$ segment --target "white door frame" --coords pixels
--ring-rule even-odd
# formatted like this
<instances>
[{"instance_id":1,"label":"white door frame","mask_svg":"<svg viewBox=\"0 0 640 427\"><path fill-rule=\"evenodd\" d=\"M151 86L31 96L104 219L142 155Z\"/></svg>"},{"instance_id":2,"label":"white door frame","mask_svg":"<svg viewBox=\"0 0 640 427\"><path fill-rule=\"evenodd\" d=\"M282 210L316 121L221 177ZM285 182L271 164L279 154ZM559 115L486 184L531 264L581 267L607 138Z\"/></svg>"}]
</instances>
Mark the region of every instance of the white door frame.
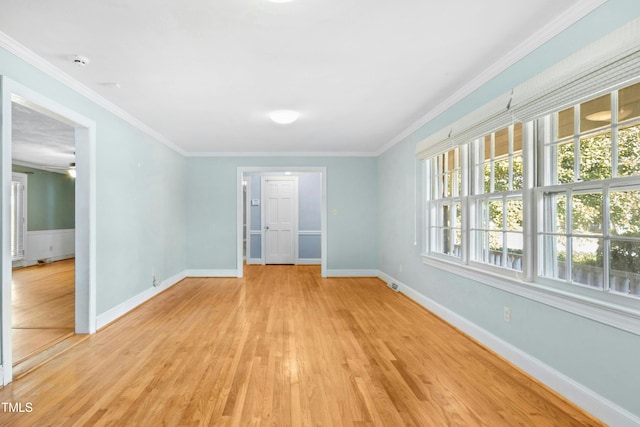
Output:
<instances>
[{"instance_id":1,"label":"white door frame","mask_svg":"<svg viewBox=\"0 0 640 427\"><path fill-rule=\"evenodd\" d=\"M290 167L245 167L239 166L237 169L237 253L236 257L237 261L237 277L243 277L243 255L242 251L243 227L243 206L242 187L243 175L246 173L278 173L284 175L285 172L298 173L310 173L308 172L320 173L322 186L321 215L321 277L327 277L327 167L298 167L294 166Z\"/></svg>"},{"instance_id":2,"label":"white door frame","mask_svg":"<svg viewBox=\"0 0 640 427\"><path fill-rule=\"evenodd\" d=\"M298 249L298 241L299 237L298 232L298 223L299 219L298 194L299 189L297 176L274 175L261 176L261 251L263 262L263 264L267 264L267 258L268 254L267 250L266 225L267 212L266 210L267 196L266 198L267 188L266 184L268 180L279 181L289 181L294 182L293 231L292 235L293 245L292 244L294 263L298 260L299 256Z\"/></svg>"},{"instance_id":3,"label":"white door frame","mask_svg":"<svg viewBox=\"0 0 640 427\"><path fill-rule=\"evenodd\" d=\"M96 189L95 165L96 126L95 122L4 76L0 76L1 113L1 155L0 164L2 188L1 209L2 226L0 230L2 249L2 383L5 385L12 381L12 302L11 293L12 267L10 245L10 193L12 170L12 136L11 103L16 102L75 127L76 162L75 251L76 256L75 269L75 332L79 334L84 333L94 333L96 329Z\"/></svg>"}]
</instances>

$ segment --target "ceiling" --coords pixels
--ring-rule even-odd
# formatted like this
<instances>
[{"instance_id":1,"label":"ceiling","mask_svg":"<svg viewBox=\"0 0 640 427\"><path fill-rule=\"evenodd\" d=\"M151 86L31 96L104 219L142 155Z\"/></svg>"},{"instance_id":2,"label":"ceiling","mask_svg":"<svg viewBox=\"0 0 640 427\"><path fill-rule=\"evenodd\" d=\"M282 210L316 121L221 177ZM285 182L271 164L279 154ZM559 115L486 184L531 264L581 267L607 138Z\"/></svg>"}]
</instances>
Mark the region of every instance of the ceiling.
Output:
<instances>
[{"instance_id":1,"label":"ceiling","mask_svg":"<svg viewBox=\"0 0 640 427\"><path fill-rule=\"evenodd\" d=\"M40 0L0 0L0 31L157 132L185 153L378 153L399 140L405 131L426 115L440 111L446 100L466 95L510 64L504 58L518 59L603 2L599 0L406 0L399 2L372 0L295 0L288 3L273 3L266 0L191 0L187 2L163 0L57 0L54 6ZM268 112L278 109L298 110L302 116L291 125L278 125L268 120ZM74 55L86 56L90 62L82 68L73 63Z\"/></svg>"},{"instance_id":2,"label":"ceiling","mask_svg":"<svg viewBox=\"0 0 640 427\"><path fill-rule=\"evenodd\" d=\"M65 173L71 163L75 162L75 131L73 127L44 114L22 105L16 102L12 102L12 159L14 163L41 168L50 168L58 172Z\"/></svg>"}]
</instances>

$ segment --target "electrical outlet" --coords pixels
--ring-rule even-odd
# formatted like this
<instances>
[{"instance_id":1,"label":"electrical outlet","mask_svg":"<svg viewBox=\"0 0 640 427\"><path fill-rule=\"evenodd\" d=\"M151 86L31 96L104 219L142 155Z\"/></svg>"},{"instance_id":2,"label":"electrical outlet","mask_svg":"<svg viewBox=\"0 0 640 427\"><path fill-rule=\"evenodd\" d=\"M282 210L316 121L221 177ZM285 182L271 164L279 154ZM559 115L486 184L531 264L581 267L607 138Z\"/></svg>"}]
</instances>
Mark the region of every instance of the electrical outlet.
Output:
<instances>
[{"instance_id":1,"label":"electrical outlet","mask_svg":"<svg viewBox=\"0 0 640 427\"><path fill-rule=\"evenodd\" d=\"M401 262L399 265L399 272L402 273L403 271L403 265Z\"/></svg>"},{"instance_id":2,"label":"electrical outlet","mask_svg":"<svg viewBox=\"0 0 640 427\"><path fill-rule=\"evenodd\" d=\"M509 323L511 323L511 311L509 307L505 306L504 309L503 313L504 317L504 322Z\"/></svg>"}]
</instances>

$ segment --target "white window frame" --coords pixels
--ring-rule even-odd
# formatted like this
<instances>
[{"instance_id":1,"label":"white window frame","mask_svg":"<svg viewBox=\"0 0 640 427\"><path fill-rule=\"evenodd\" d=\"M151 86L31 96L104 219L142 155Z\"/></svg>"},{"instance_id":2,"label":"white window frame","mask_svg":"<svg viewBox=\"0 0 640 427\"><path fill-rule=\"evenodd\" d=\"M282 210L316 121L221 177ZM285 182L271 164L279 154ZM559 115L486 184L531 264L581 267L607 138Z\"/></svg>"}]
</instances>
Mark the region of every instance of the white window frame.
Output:
<instances>
[{"instance_id":1,"label":"white window frame","mask_svg":"<svg viewBox=\"0 0 640 427\"><path fill-rule=\"evenodd\" d=\"M617 88L629 86L640 79L640 19L636 19L499 97L430 136L418 144L415 152L419 158L426 160L453 147L470 143L474 139L501 128L516 120L523 123L536 141L543 129L538 126L538 121L549 114L611 92ZM539 217L543 214L542 195L548 168L544 168L543 151L537 143L525 148L533 166L524 172L530 185L523 190L524 218L524 239L530 246L525 254L522 273L505 274L505 270L471 262L456 262L430 253L427 238L423 253L423 263L514 294L636 334L640 336L640 300L584 287L558 284L537 275L540 267L538 230L542 230ZM470 195L463 213L463 243L469 252L469 223L472 212ZM425 196L425 229L428 237L429 222L428 201ZM571 183L577 189L586 189L589 183Z\"/></svg>"},{"instance_id":2,"label":"white window frame","mask_svg":"<svg viewBox=\"0 0 640 427\"><path fill-rule=\"evenodd\" d=\"M27 232L27 203L28 175L23 173L12 172L12 192L11 215L12 220L11 227L11 240L12 262L24 261L26 256ZM13 192L14 185L20 186L20 190L18 199L14 201ZM19 253L14 254L14 250ZM17 205L13 204L17 201Z\"/></svg>"}]
</instances>

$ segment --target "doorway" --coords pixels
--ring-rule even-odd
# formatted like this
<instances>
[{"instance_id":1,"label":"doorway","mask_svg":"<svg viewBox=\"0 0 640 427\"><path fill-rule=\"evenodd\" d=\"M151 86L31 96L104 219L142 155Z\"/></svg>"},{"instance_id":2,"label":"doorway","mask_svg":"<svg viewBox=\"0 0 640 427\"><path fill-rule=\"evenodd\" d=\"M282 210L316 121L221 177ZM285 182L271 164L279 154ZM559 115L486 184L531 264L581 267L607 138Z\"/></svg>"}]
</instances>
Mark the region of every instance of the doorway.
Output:
<instances>
[{"instance_id":1,"label":"doorway","mask_svg":"<svg viewBox=\"0 0 640 427\"><path fill-rule=\"evenodd\" d=\"M264 212L267 203L263 202L262 177L297 177L299 181L299 226L294 233L294 264L321 264L321 277L326 277L326 256L327 238L326 234L327 208L327 174L326 167L237 167L237 277L243 277L244 269L245 240L246 238L246 264L263 264L267 262L265 257L266 247ZM292 263L288 259L285 263Z\"/></svg>"},{"instance_id":2,"label":"doorway","mask_svg":"<svg viewBox=\"0 0 640 427\"><path fill-rule=\"evenodd\" d=\"M74 334L94 333L96 326L95 303L95 123L94 122L5 77L0 75L2 105L0 110L2 153L1 161L3 189L1 202L2 212L2 351L2 383L7 384L13 380L14 344L12 338L13 313L14 315L12 281L14 277L12 269L13 263L11 252L11 192L12 170L14 166L14 133L19 137L21 130L14 126L14 114L18 119L21 113L34 114L62 124L71 139L72 160L64 159L62 165L49 165L49 172L67 178L68 169L75 169L76 176L73 189L74 201L70 207L74 217L73 232L60 239L51 236L48 230L40 230L40 242L33 243L26 235L26 263L40 261L45 265L57 260L54 251L72 245L75 260L67 261L67 265L61 265L71 279L71 295L66 304L72 308L65 315L70 321L64 327ZM50 145L56 145L61 141L52 141ZM32 171L44 171L34 167ZM59 259L69 258L62 254ZM38 248L45 252L37 254Z\"/></svg>"},{"instance_id":3,"label":"doorway","mask_svg":"<svg viewBox=\"0 0 640 427\"><path fill-rule=\"evenodd\" d=\"M74 335L75 327L75 243L75 127L52 117L51 112L39 112L14 100L11 104L12 126L12 167L11 232L13 269L12 274L12 355L14 374L28 370L37 356L44 352L51 352L55 346Z\"/></svg>"}]
</instances>

